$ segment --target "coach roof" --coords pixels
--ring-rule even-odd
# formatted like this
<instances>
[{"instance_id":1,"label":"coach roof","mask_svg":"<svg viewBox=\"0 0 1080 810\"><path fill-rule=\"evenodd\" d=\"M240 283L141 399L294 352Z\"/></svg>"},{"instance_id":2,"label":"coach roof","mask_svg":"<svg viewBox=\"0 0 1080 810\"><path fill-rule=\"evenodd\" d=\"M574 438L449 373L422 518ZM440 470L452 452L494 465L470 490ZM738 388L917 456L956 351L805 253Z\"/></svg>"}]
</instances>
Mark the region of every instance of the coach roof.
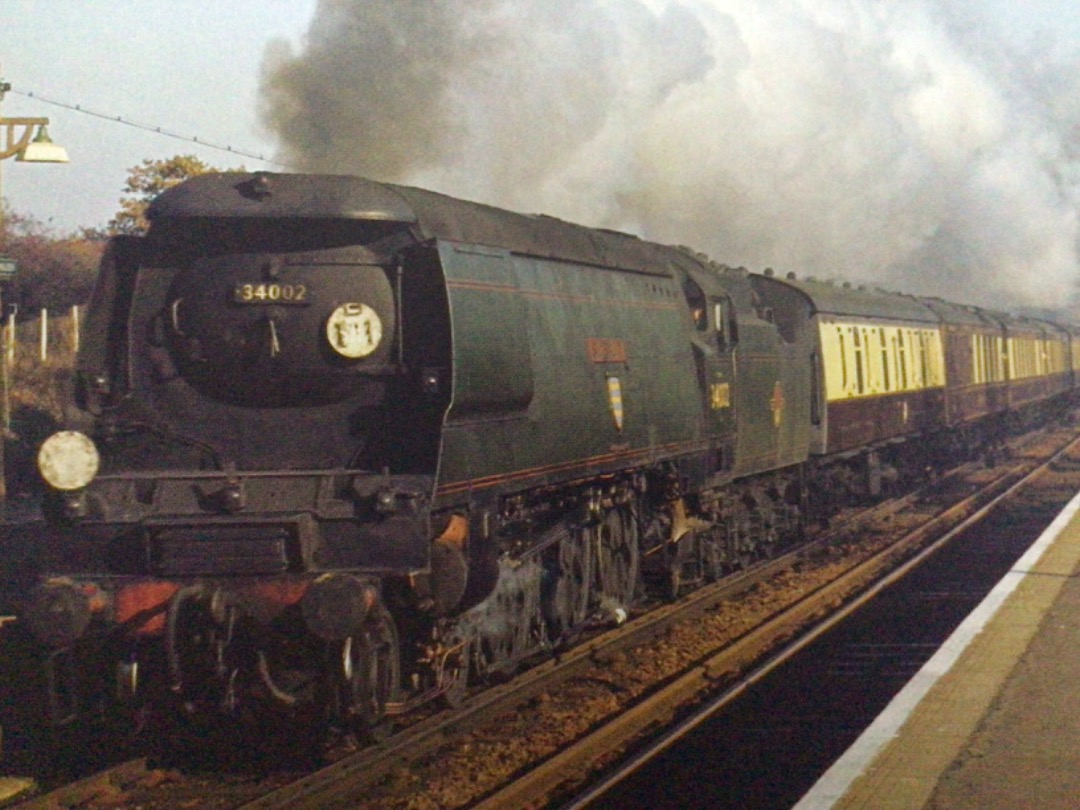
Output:
<instances>
[{"instance_id":1,"label":"coach roof","mask_svg":"<svg viewBox=\"0 0 1080 810\"><path fill-rule=\"evenodd\" d=\"M912 322L939 323L940 319L926 304L912 296L844 283L823 282L810 279L801 279L773 277L774 281L788 285L801 291L809 299L816 313L851 318Z\"/></svg>"}]
</instances>

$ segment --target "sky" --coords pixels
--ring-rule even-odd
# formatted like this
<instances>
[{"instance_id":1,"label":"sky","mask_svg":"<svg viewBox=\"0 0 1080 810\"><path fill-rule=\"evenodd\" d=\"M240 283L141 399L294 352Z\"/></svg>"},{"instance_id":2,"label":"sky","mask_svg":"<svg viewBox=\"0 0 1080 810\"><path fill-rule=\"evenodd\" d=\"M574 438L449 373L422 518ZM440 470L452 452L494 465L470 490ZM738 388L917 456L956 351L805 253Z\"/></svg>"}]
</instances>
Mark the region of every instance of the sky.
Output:
<instances>
[{"instance_id":1,"label":"sky","mask_svg":"<svg viewBox=\"0 0 1080 810\"><path fill-rule=\"evenodd\" d=\"M852 280L1004 308L1076 305L1080 288L1080 4L1069 0L444 0L0 0L0 74L13 85L0 110L4 116L48 116L52 138L67 149L72 161L60 167L3 161L0 190L10 207L63 231L104 225L116 212L127 170L141 162L189 152L217 167L351 173L413 185L527 212L539 212L700 249L722 263ZM45 103L44 98L264 156L268 162L218 151Z\"/></svg>"},{"instance_id":2,"label":"sky","mask_svg":"<svg viewBox=\"0 0 1080 810\"><path fill-rule=\"evenodd\" d=\"M258 95L261 62L269 40L300 42L315 11L315 0L46 0L0 0L0 74L13 86L0 107L3 117L48 117L50 137L68 151L69 165L22 164L10 159L0 164L0 190L12 209L30 215L63 231L104 225L115 215L129 169L145 160L189 153L218 168L275 169L272 164L192 144L27 98L20 91L214 143L272 158L277 139L259 124Z\"/></svg>"}]
</instances>

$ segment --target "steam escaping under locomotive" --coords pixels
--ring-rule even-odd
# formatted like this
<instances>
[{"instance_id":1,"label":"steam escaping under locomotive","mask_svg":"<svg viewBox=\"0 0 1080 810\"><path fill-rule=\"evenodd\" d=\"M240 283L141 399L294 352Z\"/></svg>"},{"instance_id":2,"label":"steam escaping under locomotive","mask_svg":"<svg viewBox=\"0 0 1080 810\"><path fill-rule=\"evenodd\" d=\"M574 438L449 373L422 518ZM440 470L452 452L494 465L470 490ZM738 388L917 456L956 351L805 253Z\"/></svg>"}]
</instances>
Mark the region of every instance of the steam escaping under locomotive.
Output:
<instances>
[{"instance_id":1,"label":"steam escaping under locomotive","mask_svg":"<svg viewBox=\"0 0 1080 810\"><path fill-rule=\"evenodd\" d=\"M200 716L254 709L307 713L360 734L430 699L457 700L467 679L512 672L526 657L559 647L595 619L622 621L648 581L669 594L767 555L837 507L912 481L956 452L992 452L1010 425L1070 400L1080 362L1080 331L939 300L727 268L689 250L354 177L259 173L201 175L162 194L151 206L146 236L115 238L105 255L86 324L76 374L77 403L92 417L90 430L57 432L40 449L51 531L22 541L18 569L5 572L6 598L39 651L51 724L167 704Z\"/></svg>"}]
</instances>

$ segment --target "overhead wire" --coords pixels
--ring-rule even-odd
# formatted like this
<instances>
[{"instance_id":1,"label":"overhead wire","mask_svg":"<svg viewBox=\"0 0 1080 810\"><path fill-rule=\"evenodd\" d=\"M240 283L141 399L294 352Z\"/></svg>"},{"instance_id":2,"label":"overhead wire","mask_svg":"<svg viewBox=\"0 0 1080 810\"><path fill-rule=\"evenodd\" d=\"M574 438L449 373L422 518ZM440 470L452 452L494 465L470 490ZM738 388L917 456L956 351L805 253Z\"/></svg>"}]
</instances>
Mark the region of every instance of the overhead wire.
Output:
<instances>
[{"instance_id":1,"label":"overhead wire","mask_svg":"<svg viewBox=\"0 0 1080 810\"><path fill-rule=\"evenodd\" d=\"M162 127L138 122L130 119L93 110L79 104L73 104L49 98L34 92L19 90L9 86L6 91L37 101L124 125L216 150L230 153L242 157L253 159L276 166L287 167L285 163L261 155L236 148L232 146L211 142L198 137L175 132Z\"/></svg>"}]
</instances>

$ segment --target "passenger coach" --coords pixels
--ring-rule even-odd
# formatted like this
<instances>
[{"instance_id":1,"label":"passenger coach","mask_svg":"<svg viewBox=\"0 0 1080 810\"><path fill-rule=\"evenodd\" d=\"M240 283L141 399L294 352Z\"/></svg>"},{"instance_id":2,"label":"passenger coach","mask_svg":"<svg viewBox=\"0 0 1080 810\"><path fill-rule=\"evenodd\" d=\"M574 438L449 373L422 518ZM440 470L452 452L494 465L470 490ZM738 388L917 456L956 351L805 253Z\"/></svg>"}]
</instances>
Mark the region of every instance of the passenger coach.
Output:
<instances>
[{"instance_id":1,"label":"passenger coach","mask_svg":"<svg viewBox=\"0 0 1080 810\"><path fill-rule=\"evenodd\" d=\"M791 287L801 292L811 310L818 343L812 361L817 382L811 411L812 433L810 455L829 455L854 451L919 432L940 423L945 383L945 363L940 320L925 304L912 297L852 286L797 279L791 274L784 280L766 276L757 279L764 298L774 297L776 286Z\"/></svg>"}]
</instances>

